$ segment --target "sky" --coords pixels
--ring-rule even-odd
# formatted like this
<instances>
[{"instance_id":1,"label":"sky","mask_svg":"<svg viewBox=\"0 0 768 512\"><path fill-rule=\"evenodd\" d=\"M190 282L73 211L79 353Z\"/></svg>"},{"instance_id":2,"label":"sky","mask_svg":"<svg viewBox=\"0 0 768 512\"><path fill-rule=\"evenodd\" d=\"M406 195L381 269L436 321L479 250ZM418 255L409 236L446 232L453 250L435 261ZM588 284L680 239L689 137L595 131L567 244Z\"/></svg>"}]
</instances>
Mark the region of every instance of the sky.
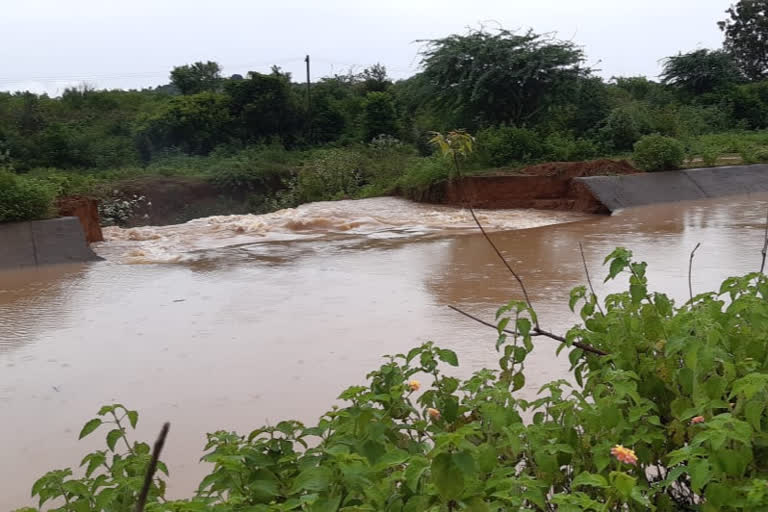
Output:
<instances>
[{"instance_id":1,"label":"sky","mask_svg":"<svg viewBox=\"0 0 768 512\"><path fill-rule=\"evenodd\" d=\"M273 63L294 74L294 80L305 80L304 56L310 54L312 79L364 68L380 61L394 79L406 78L419 71L419 40L442 37L481 25L552 33L583 46L589 66L599 69L600 76L658 76L663 57L700 48L719 48L723 38L715 22L724 19L730 0L493 0L21 0L0 0L0 90L26 90L57 95L67 87L85 84L99 88L138 88L166 84L171 67L204 59L220 62L225 76L250 71L268 72Z\"/></svg>"}]
</instances>

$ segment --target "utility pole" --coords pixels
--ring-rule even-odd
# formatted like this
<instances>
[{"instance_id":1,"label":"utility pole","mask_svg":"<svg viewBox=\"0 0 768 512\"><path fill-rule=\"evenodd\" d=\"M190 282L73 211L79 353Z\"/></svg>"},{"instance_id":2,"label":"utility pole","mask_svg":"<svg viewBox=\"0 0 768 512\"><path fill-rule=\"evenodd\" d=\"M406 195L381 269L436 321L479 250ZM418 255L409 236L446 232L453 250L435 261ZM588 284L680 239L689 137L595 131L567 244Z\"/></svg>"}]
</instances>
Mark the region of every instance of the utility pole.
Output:
<instances>
[{"instance_id":1,"label":"utility pole","mask_svg":"<svg viewBox=\"0 0 768 512\"><path fill-rule=\"evenodd\" d=\"M306 65L306 75L307 97L307 108L308 130L308 137L310 142L312 142L312 115L311 92L310 63L310 56L307 54L305 59Z\"/></svg>"}]
</instances>

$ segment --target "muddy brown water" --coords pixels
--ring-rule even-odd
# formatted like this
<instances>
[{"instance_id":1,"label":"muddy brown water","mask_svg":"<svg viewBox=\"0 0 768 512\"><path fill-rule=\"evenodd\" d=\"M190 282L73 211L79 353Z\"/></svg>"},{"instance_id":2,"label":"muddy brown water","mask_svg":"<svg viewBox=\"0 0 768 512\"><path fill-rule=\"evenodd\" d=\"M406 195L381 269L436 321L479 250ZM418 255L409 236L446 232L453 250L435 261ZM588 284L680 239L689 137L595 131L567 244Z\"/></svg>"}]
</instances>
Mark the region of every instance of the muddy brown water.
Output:
<instances>
[{"instance_id":1,"label":"muddy brown water","mask_svg":"<svg viewBox=\"0 0 768 512\"><path fill-rule=\"evenodd\" d=\"M451 303L489 320L499 305L521 294L463 211L385 198L355 202L321 203L265 216L213 217L178 226L105 231L107 241L94 247L108 261L87 265L0 273L0 511L32 503L28 492L35 478L52 468L76 467L85 452L103 446L102 434L77 442L79 428L105 403L118 401L141 411L137 437L150 441L166 419L173 424L164 455L171 472L169 495L190 493L209 468L199 462L206 432L222 429L242 432L289 417L311 422L331 406L341 389L364 380L365 373L380 364L382 354L401 352L428 339L458 351L462 366L453 373L464 376L483 366L495 364L494 331L463 318L446 307ZM603 285L602 259L616 246L624 246L649 263L650 284L684 301L688 294L687 273L689 251L700 241L692 275L695 292L715 288L725 277L759 269L768 195L654 206L621 212L609 217L526 210L479 212L506 256L521 272L544 327L560 333L578 320L566 309L569 289L586 281L577 245L581 241L599 294L617 290L618 284ZM532 397L546 381L567 376L567 358L555 356L556 342L540 339L528 363L528 381L522 393Z\"/></svg>"}]
</instances>

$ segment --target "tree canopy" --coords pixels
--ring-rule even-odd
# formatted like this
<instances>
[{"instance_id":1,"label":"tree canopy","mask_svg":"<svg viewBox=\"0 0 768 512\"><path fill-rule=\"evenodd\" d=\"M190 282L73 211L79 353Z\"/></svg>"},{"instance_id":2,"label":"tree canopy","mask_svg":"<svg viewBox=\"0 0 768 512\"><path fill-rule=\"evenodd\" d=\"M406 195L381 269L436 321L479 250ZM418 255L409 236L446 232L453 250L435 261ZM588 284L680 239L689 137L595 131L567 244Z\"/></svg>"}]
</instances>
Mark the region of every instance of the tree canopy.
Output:
<instances>
[{"instance_id":1,"label":"tree canopy","mask_svg":"<svg viewBox=\"0 0 768 512\"><path fill-rule=\"evenodd\" d=\"M744 74L752 80L762 80L768 75L768 0L740 0L737 4L726 10L729 18L718 23L725 36L724 48L734 56Z\"/></svg>"},{"instance_id":2,"label":"tree canopy","mask_svg":"<svg viewBox=\"0 0 768 512\"><path fill-rule=\"evenodd\" d=\"M664 68L661 76L663 84L668 84L692 94L700 94L709 93L718 88L743 81L743 77L736 62L730 53L720 50L714 50L700 49L694 51L669 57L664 61Z\"/></svg>"},{"instance_id":3,"label":"tree canopy","mask_svg":"<svg viewBox=\"0 0 768 512\"><path fill-rule=\"evenodd\" d=\"M469 128L507 122L515 124L530 122L550 104L564 99L572 93L575 80L589 75L590 70L584 67L584 53L576 44L529 31L519 34L506 30L491 31L471 30L466 34L425 41L426 45L422 52L424 72L438 104L448 109Z\"/></svg>"},{"instance_id":4,"label":"tree canopy","mask_svg":"<svg viewBox=\"0 0 768 512\"><path fill-rule=\"evenodd\" d=\"M219 64L211 61L205 62L196 62L190 65L185 65L176 67L171 71L170 76L171 83L183 94L194 94L206 91L212 91L217 89L221 81L221 70Z\"/></svg>"}]
</instances>

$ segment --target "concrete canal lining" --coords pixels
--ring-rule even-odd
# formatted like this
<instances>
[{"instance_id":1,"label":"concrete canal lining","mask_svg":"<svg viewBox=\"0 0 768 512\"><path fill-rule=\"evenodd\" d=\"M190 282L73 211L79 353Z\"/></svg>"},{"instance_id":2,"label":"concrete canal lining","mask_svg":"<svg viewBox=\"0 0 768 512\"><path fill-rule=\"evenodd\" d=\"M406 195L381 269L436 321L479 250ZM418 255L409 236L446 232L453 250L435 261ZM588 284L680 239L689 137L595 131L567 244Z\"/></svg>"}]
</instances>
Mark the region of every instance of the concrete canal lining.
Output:
<instances>
[{"instance_id":1,"label":"concrete canal lining","mask_svg":"<svg viewBox=\"0 0 768 512\"><path fill-rule=\"evenodd\" d=\"M620 209L659 203L712 198L768 191L768 165L760 165L723 167L617 176L598 176L574 178L577 182L583 183L600 203L612 211Z\"/></svg>"},{"instance_id":2,"label":"concrete canal lining","mask_svg":"<svg viewBox=\"0 0 768 512\"><path fill-rule=\"evenodd\" d=\"M18 267L42 265L96 261L101 259L89 247L81 224L77 217L63 217L47 220L0 224L0 269L6 269Z\"/></svg>"}]
</instances>

